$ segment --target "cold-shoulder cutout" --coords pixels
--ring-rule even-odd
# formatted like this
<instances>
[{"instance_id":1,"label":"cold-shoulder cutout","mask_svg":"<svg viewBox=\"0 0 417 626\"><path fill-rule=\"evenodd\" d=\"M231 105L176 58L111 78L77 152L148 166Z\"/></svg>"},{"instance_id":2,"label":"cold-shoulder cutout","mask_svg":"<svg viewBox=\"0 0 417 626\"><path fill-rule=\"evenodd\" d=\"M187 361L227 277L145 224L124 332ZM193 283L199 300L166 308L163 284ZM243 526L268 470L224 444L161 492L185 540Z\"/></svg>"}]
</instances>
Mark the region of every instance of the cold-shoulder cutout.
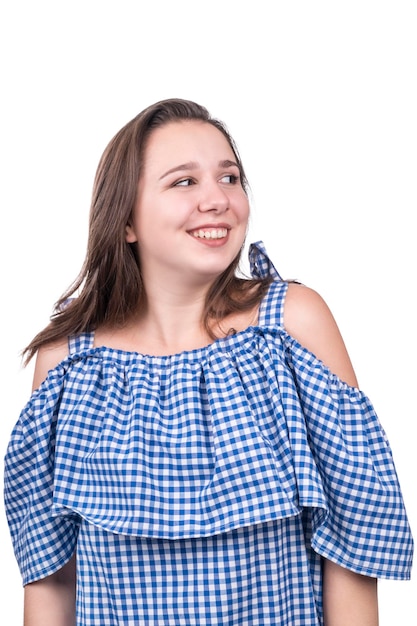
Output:
<instances>
[{"instance_id":1,"label":"cold-shoulder cutout","mask_svg":"<svg viewBox=\"0 0 417 626\"><path fill-rule=\"evenodd\" d=\"M37 389L47 377L49 371L53 369L67 356L69 351L68 346L68 339L63 339L53 343L46 344L39 349L36 356L32 388L33 392Z\"/></svg>"},{"instance_id":2,"label":"cold-shoulder cutout","mask_svg":"<svg viewBox=\"0 0 417 626\"><path fill-rule=\"evenodd\" d=\"M329 307L320 294L305 285L290 283L287 292L284 311L284 325L287 332L325 364L335 374L342 380L353 387L358 387L357 379L341 333Z\"/></svg>"}]
</instances>

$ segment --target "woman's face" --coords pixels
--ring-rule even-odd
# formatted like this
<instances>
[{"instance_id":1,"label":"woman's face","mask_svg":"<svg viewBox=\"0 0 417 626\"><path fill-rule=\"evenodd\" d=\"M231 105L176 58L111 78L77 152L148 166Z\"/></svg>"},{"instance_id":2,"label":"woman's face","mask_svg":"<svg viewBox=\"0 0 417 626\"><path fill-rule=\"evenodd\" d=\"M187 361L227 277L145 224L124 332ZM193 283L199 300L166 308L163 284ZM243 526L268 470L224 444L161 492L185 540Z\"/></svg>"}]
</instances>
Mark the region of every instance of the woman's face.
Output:
<instances>
[{"instance_id":1,"label":"woman's face","mask_svg":"<svg viewBox=\"0 0 417 626\"><path fill-rule=\"evenodd\" d=\"M127 229L127 242L137 242L143 280L171 281L204 284L211 282L228 267L242 247L246 233L249 213L248 199L240 180L239 171L233 151L223 134L209 123L197 121L172 122L155 130L149 137L144 156L144 166L138 185L138 192L132 220Z\"/></svg>"}]
</instances>

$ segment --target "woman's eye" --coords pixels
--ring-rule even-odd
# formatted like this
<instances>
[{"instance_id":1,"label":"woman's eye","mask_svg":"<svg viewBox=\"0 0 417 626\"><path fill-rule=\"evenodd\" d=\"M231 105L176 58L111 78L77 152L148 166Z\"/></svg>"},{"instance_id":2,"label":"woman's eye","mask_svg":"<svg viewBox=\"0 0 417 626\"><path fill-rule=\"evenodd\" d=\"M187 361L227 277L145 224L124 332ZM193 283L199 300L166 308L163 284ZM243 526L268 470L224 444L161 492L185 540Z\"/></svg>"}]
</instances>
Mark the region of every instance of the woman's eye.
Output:
<instances>
[{"instance_id":1,"label":"woman's eye","mask_svg":"<svg viewBox=\"0 0 417 626\"><path fill-rule=\"evenodd\" d=\"M231 174L226 174L228 175L224 175L221 179L221 182L224 182L230 184L235 184L238 182L239 178L237 175Z\"/></svg>"},{"instance_id":2,"label":"woman's eye","mask_svg":"<svg viewBox=\"0 0 417 626\"><path fill-rule=\"evenodd\" d=\"M173 186L189 186L193 184L193 182L191 178L185 178L187 179L182 179L173 184L175 185Z\"/></svg>"}]
</instances>

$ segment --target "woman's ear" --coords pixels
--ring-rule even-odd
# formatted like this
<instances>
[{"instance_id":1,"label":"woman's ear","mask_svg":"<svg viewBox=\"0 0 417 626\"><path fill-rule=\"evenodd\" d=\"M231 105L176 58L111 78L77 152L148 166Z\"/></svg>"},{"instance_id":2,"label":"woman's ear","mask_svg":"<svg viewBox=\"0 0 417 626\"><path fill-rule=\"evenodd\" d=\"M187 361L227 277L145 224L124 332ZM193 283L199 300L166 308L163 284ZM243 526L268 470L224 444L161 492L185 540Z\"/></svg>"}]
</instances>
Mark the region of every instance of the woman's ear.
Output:
<instances>
[{"instance_id":1,"label":"woman's ear","mask_svg":"<svg viewBox=\"0 0 417 626\"><path fill-rule=\"evenodd\" d=\"M134 230L133 226L129 223L128 223L125 228L125 234L126 242L131 243L136 243L137 241L137 237Z\"/></svg>"}]
</instances>

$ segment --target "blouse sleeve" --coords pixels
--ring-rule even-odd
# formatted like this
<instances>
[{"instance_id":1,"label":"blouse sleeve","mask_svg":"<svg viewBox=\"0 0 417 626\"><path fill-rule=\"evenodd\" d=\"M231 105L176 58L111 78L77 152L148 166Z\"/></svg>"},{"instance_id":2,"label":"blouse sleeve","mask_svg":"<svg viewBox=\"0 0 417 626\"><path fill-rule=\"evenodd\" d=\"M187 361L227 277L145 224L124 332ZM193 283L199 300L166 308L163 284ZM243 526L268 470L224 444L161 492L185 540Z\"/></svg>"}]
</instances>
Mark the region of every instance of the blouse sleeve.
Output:
<instances>
[{"instance_id":1,"label":"blouse sleeve","mask_svg":"<svg viewBox=\"0 0 417 626\"><path fill-rule=\"evenodd\" d=\"M5 458L4 485L4 494L6 513L14 550L24 585L47 576L60 569L70 558L74 551L78 529L78 520L75 514L63 517L57 516L53 511L54 459L56 426L63 383L63 372L58 369L50 373L49 377L33 395L21 414L12 432Z\"/></svg>"},{"instance_id":2,"label":"blouse sleeve","mask_svg":"<svg viewBox=\"0 0 417 626\"><path fill-rule=\"evenodd\" d=\"M311 525L313 549L323 556L349 569L365 575L391 579L409 579L412 565L414 543L389 442L371 402L363 392L346 384L328 370L320 361L291 338L287 337L287 354L295 385L294 401L300 406L300 414L306 426L309 450L318 473L326 502L325 512L318 509L312 511Z\"/></svg>"}]
</instances>

